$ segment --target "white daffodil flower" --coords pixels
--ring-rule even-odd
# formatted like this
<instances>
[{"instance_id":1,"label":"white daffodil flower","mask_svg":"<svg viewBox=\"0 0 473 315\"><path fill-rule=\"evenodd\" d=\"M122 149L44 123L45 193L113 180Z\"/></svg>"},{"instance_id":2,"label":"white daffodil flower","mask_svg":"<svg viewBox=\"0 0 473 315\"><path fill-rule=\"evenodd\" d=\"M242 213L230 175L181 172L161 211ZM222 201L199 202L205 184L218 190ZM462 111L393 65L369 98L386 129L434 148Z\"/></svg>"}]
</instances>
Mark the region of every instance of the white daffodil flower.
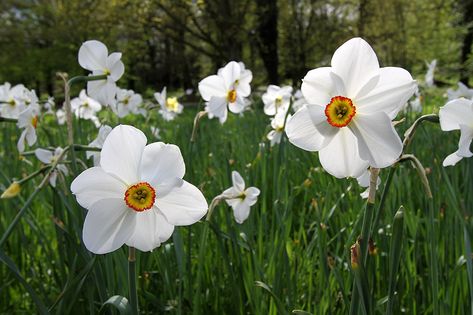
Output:
<instances>
[{"instance_id":1,"label":"white daffodil flower","mask_svg":"<svg viewBox=\"0 0 473 315\"><path fill-rule=\"evenodd\" d=\"M106 125L102 125L100 128L96 139L95 139L87 145L90 147L102 148L103 145L107 137L113 129L110 126ZM87 151L86 154L86 158L88 159L92 157L93 159L94 166L99 166L100 164L100 151Z\"/></svg>"},{"instance_id":2,"label":"white daffodil flower","mask_svg":"<svg viewBox=\"0 0 473 315\"><path fill-rule=\"evenodd\" d=\"M111 105L117 92L116 82L121 78L124 73L124 65L121 59L122 54L117 52L112 53L108 56L108 49L104 44L96 40L90 40L83 43L79 49L78 60L81 67L92 72L92 75L107 75L107 79L92 81L88 81L87 86L87 94L94 99L98 100L102 105Z\"/></svg>"},{"instance_id":3,"label":"white daffodil flower","mask_svg":"<svg viewBox=\"0 0 473 315\"><path fill-rule=\"evenodd\" d=\"M218 117L222 124L226 121L228 113L228 109L232 112L238 114L244 110L247 104L244 99L249 96L251 92L250 83L252 79L252 75L251 71L244 68L243 64L232 61L218 71L218 75L212 75L199 82L199 91L202 97L206 102L206 108L209 118Z\"/></svg>"},{"instance_id":4,"label":"white daffodil flower","mask_svg":"<svg viewBox=\"0 0 473 315\"><path fill-rule=\"evenodd\" d=\"M18 142L17 145L18 150L21 154L25 149L25 139L28 146L32 146L37 140L36 129L38 121L39 107L36 105L32 105L27 108L19 114L18 120L17 124L18 128L23 129Z\"/></svg>"},{"instance_id":5,"label":"white daffodil flower","mask_svg":"<svg viewBox=\"0 0 473 315\"><path fill-rule=\"evenodd\" d=\"M232 171L232 184L233 186L225 190L222 194L227 204L232 207L235 219L237 223L241 224L248 218L250 211L250 207L255 204L260 193L259 189L255 187L250 187L245 190L245 183L243 179L240 174L236 171Z\"/></svg>"},{"instance_id":6,"label":"white daffodil flower","mask_svg":"<svg viewBox=\"0 0 473 315\"><path fill-rule=\"evenodd\" d=\"M182 179L185 172L185 164L179 148L174 145L159 142L146 145L147 140L143 132L131 126L119 125L112 130L106 139L101 152L100 166L85 170L71 183L71 190L80 205L88 210L83 229L83 240L86 247L92 252L99 254L111 252L119 248L124 244L134 247L142 251L151 251L171 236L175 226L190 225L201 219L207 211L208 207L206 200L198 188Z\"/></svg>"},{"instance_id":7,"label":"white daffodil flower","mask_svg":"<svg viewBox=\"0 0 473 315\"><path fill-rule=\"evenodd\" d=\"M290 103L292 95L292 90L293 90L291 86L285 86L281 87L274 85L269 85L266 92L262 95L262 99L264 104L264 112L266 115L273 116L281 112L281 113L285 114L289 108Z\"/></svg>"},{"instance_id":8,"label":"white daffodil flower","mask_svg":"<svg viewBox=\"0 0 473 315\"><path fill-rule=\"evenodd\" d=\"M25 93L26 88L21 84L16 85L13 87L11 87L10 83L7 82L0 87L0 114L2 117L9 118L17 119L22 111L26 109L26 105L23 101L23 97Z\"/></svg>"},{"instance_id":9,"label":"white daffodil flower","mask_svg":"<svg viewBox=\"0 0 473 315\"><path fill-rule=\"evenodd\" d=\"M368 43L359 37L350 40L337 49L332 58L331 67L323 67L309 71L303 80L301 90L308 104L294 114L286 125L286 133L293 144L308 151L319 151L319 160L326 171L339 178L348 177L359 177L368 167L383 168L389 166L396 161L402 151L402 143L391 122L416 89L416 83L408 72L402 68L392 67L380 68L376 54Z\"/></svg>"},{"instance_id":10,"label":"white daffodil flower","mask_svg":"<svg viewBox=\"0 0 473 315\"><path fill-rule=\"evenodd\" d=\"M39 148L35 150L35 155L42 163L46 164L50 164L55 163L64 150L63 148L57 147L53 152L49 150ZM58 164L55 168L50 175L49 179L51 186L56 187L56 183L58 175L58 171L65 175L68 175L68 171L67 167L63 164Z\"/></svg>"},{"instance_id":11,"label":"white daffodil flower","mask_svg":"<svg viewBox=\"0 0 473 315\"><path fill-rule=\"evenodd\" d=\"M445 105L440 108L439 113L440 123L442 131L460 130L461 133L457 151L447 156L443 162L443 166L452 166L459 162L463 158L467 158L473 156L473 154L470 150L470 146L473 139L473 101L462 98L450 101Z\"/></svg>"},{"instance_id":12,"label":"white daffodil flower","mask_svg":"<svg viewBox=\"0 0 473 315\"><path fill-rule=\"evenodd\" d=\"M285 112L279 112L271 121L271 126L273 129L267 135L268 140L270 140L270 145L273 146L280 143L284 130L284 122L286 114ZM288 118L288 120L291 116L289 113Z\"/></svg>"},{"instance_id":13,"label":"white daffodil flower","mask_svg":"<svg viewBox=\"0 0 473 315\"><path fill-rule=\"evenodd\" d=\"M102 108L101 104L92 98L87 95L85 90L81 90L79 96L71 100L71 109L74 113L76 117L88 120L92 120L96 115Z\"/></svg>"},{"instance_id":14,"label":"white daffodil flower","mask_svg":"<svg viewBox=\"0 0 473 315\"><path fill-rule=\"evenodd\" d=\"M356 177L358 184L362 187L367 187L367 188L364 192L360 193L361 198L366 199L367 199L369 195L369 191L370 179L371 174L369 170L369 168L362 173L362 175L357 178ZM380 184L381 184L381 180L379 176L377 178L376 188L377 190Z\"/></svg>"},{"instance_id":15,"label":"white daffodil flower","mask_svg":"<svg viewBox=\"0 0 473 315\"><path fill-rule=\"evenodd\" d=\"M64 125L66 122L66 114L64 110L62 109L58 109L56 112L56 118L59 125Z\"/></svg>"},{"instance_id":16,"label":"white daffodil flower","mask_svg":"<svg viewBox=\"0 0 473 315\"><path fill-rule=\"evenodd\" d=\"M468 88L464 83L460 82L458 82L458 89L456 90L451 89L451 88L447 90L447 96L449 101L460 98L472 99L473 97L473 89Z\"/></svg>"},{"instance_id":17,"label":"white daffodil flower","mask_svg":"<svg viewBox=\"0 0 473 315\"><path fill-rule=\"evenodd\" d=\"M434 82L434 73L436 68L437 62L436 58L429 63L427 63L428 70L425 76L425 83L427 87L432 87L435 85Z\"/></svg>"},{"instance_id":18,"label":"white daffodil flower","mask_svg":"<svg viewBox=\"0 0 473 315\"><path fill-rule=\"evenodd\" d=\"M169 121L173 120L178 114L182 113L183 109L183 105L178 102L177 97L167 97L167 91L165 86L159 94L159 92L153 93L156 100L161 107L159 112L162 116L164 120Z\"/></svg>"},{"instance_id":19,"label":"white daffodil flower","mask_svg":"<svg viewBox=\"0 0 473 315\"><path fill-rule=\"evenodd\" d=\"M54 111L55 104L54 97L48 97L47 101L43 104L43 109L45 110L45 114L49 114L53 115L55 114Z\"/></svg>"},{"instance_id":20,"label":"white daffodil flower","mask_svg":"<svg viewBox=\"0 0 473 315\"><path fill-rule=\"evenodd\" d=\"M115 104L118 117L122 118L131 113L136 114L140 113L139 110L139 106L143 103L143 99L141 95L131 90L121 89L117 90L116 100Z\"/></svg>"}]
</instances>

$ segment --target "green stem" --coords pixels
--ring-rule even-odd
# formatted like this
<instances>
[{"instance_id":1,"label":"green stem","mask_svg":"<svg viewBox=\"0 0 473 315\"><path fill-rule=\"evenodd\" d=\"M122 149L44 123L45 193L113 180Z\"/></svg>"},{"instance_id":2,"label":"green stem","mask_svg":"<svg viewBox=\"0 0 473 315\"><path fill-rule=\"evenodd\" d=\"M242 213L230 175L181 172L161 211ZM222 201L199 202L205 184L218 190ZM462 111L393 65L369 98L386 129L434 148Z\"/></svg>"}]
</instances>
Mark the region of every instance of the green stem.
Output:
<instances>
[{"instance_id":1,"label":"green stem","mask_svg":"<svg viewBox=\"0 0 473 315\"><path fill-rule=\"evenodd\" d=\"M128 265L128 275L129 293L130 303L133 315L138 315L139 311L138 304L137 287L136 282L136 252L135 248L130 246L129 248Z\"/></svg>"},{"instance_id":2,"label":"green stem","mask_svg":"<svg viewBox=\"0 0 473 315\"><path fill-rule=\"evenodd\" d=\"M17 123L17 119L2 117L0 117L0 122L6 122Z\"/></svg>"},{"instance_id":3,"label":"green stem","mask_svg":"<svg viewBox=\"0 0 473 315\"><path fill-rule=\"evenodd\" d=\"M381 196L379 203L376 209L374 222L372 226L371 233L372 233L377 230L377 229L381 215L380 216L381 212L383 212L386 199L387 199L388 192L390 188L396 167L396 163L395 165L391 166L389 170L388 176L387 176Z\"/></svg>"},{"instance_id":4,"label":"green stem","mask_svg":"<svg viewBox=\"0 0 473 315\"><path fill-rule=\"evenodd\" d=\"M435 231L435 218L433 200L432 196L428 196L429 209L428 222L428 232L430 247L430 259L431 269L430 267L431 278L433 306L433 315L439 315L439 302L438 277L439 273L438 268L437 243L437 240Z\"/></svg>"}]
</instances>

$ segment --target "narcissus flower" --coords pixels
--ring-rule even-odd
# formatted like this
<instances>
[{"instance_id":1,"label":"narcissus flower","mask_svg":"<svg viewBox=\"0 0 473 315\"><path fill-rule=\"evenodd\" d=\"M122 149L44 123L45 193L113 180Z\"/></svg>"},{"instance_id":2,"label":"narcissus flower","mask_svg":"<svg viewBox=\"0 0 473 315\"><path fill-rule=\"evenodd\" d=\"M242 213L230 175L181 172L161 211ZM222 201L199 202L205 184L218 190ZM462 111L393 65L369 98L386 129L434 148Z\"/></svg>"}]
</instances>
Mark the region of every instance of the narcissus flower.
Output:
<instances>
[{"instance_id":1,"label":"narcissus flower","mask_svg":"<svg viewBox=\"0 0 473 315\"><path fill-rule=\"evenodd\" d=\"M279 112L271 121L271 126L273 129L267 135L268 140L270 140L271 147L272 146L273 146L280 143L284 130L284 125L286 113L282 112ZM291 116L289 113L288 118L288 120Z\"/></svg>"},{"instance_id":2,"label":"narcissus flower","mask_svg":"<svg viewBox=\"0 0 473 315\"><path fill-rule=\"evenodd\" d=\"M133 90L119 89L118 88L116 98L115 109L118 117L122 118L131 113L136 114L140 114L141 110L140 106L143 102L143 98L140 94L136 93Z\"/></svg>"},{"instance_id":3,"label":"narcissus flower","mask_svg":"<svg viewBox=\"0 0 473 315\"><path fill-rule=\"evenodd\" d=\"M470 146L473 139L473 101L462 98L448 102L447 104L440 108L439 115L441 128L443 131L460 130L461 133L457 151L447 156L443 162L443 166L452 166L459 162L464 157L468 158L473 156L473 154L470 150Z\"/></svg>"},{"instance_id":4,"label":"narcissus flower","mask_svg":"<svg viewBox=\"0 0 473 315\"><path fill-rule=\"evenodd\" d=\"M269 85L266 92L262 95L262 99L264 104L264 112L266 115L273 116L279 113L286 113L289 107L292 95L292 86L285 86L281 87L274 85Z\"/></svg>"},{"instance_id":5,"label":"narcissus flower","mask_svg":"<svg viewBox=\"0 0 473 315\"><path fill-rule=\"evenodd\" d=\"M301 90L308 104L295 113L287 123L286 130L289 139L294 145L309 151L319 151L319 159L324 169L336 177L358 177L370 166L377 168L383 168L391 165L399 156L402 150L402 143L391 122L416 89L416 83L408 72L402 68L392 67L380 68L376 54L367 42L360 38L353 38L337 49L332 58L331 67L323 67L309 71L303 80Z\"/></svg>"},{"instance_id":6,"label":"narcissus flower","mask_svg":"<svg viewBox=\"0 0 473 315\"><path fill-rule=\"evenodd\" d=\"M37 105L29 106L29 107L20 113L17 124L18 128L23 129L18 142L17 145L18 150L21 154L25 149L25 140L28 146L32 146L37 140L36 129L38 121L39 108Z\"/></svg>"},{"instance_id":7,"label":"narcissus flower","mask_svg":"<svg viewBox=\"0 0 473 315\"><path fill-rule=\"evenodd\" d=\"M71 190L76 196L78 203L88 210L83 229L83 242L90 251L100 254L111 252L125 244L143 251L151 251L171 236L175 226L188 225L195 223L206 214L208 206L203 195L196 187L184 180L185 166L181 153L177 146L160 142L146 145L146 136L139 130L131 126L119 125L112 130L106 139L102 149L99 167L93 167L82 172L71 184Z\"/></svg>"},{"instance_id":8,"label":"narcissus flower","mask_svg":"<svg viewBox=\"0 0 473 315\"><path fill-rule=\"evenodd\" d=\"M432 87L435 85L434 82L434 73L436 68L437 62L436 58L429 63L427 63L427 68L428 68L427 72L425 76L425 83L427 87Z\"/></svg>"},{"instance_id":9,"label":"narcissus flower","mask_svg":"<svg viewBox=\"0 0 473 315\"><path fill-rule=\"evenodd\" d=\"M107 137L113 129L111 127L107 125L102 125L104 126L101 126L98 133L97 138L88 144L89 147L102 148L103 145ZM100 151L87 151L86 154L87 159L93 157L93 161L95 167L100 165Z\"/></svg>"},{"instance_id":10,"label":"narcissus flower","mask_svg":"<svg viewBox=\"0 0 473 315\"><path fill-rule=\"evenodd\" d=\"M250 187L245 190L245 183L242 177L237 171L232 171L232 182L233 186L229 188L222 193L222 196L226 198L225 200L228 205L232 207L234 214L235 219L237 223L241 224L248 218L250 211L250 207L255 204L260 193L259 189L255 187Z\"/></svg>"},{"instance_id":11,"label":"narcissus flower","mask_svg":"<svg viewBox=\"0 0 473 315\"><path fill-rule=\"evenodd\" d=\"M79 96L71 100L71 109L74 113L76 117L88 120L93 120L97 114L102 108L101 104L92 98L87 95L85 90L81 90Z\"/></svg>"},{"instance_id":12,"label":"narcissus flower","mask_svg":"<svg viewBox=\"0 0 473 315\"><path fill-rule=\"evenodd\" d=\"M245 98L249 96L251 92L250 83L252 79L252 74L250 70L245 69L243 64L232 61L218 71L218 75L212 75L199 82L199 91L202 97L206 102L206 111L208 112L209 118L218 117L222 124L226 121L228 113L228 109L232 112L237 114L242 112L246 106Z\"/></svg>"},{"instance_id":13,"label":"narcissus flower","mask_svg":"<svg viewBox=\"0 0 473 315\"><path fill-rule=\"evenodd\" d=\"M26 88L21 84L16 85L12 88L10 83L6 82L6 83L0 86L0 114L2 117L9 118L18 119L19 115L22 111L26 109L24 102L22 102L22 98L25 92Z\"/></svg>"},{"instance_id":14,"label":"narcissus flower","mask_svg":"<svg viewBox=\"0 0 473 315\"><path fill-rule=\"evenodd\" d=\"M49 150L39 148L35 150L35 155L42 163L47 164L51 164L55 163L62 153L63 153L64 149L58 146L53 152ZM56 182L60 171L63 175L68 175L68 171L67 167L63 164L58 164L55 169L51 173L49 179L51 186L56 187Z\"/></svg>"},{"instance_id":15,"label":"narcissus flower","mask_svg":"<svg viewBox=\"0 0 473 315\"><path fill-rule=\"evenodd\" d=\"M92 75L107 75L107 79L94 81L89 81L87 84L87 92L90 97L97 100L104 105L112 105L117 91L116 83L124 73L124 65L121 59L122 54L117 52L108 55L108 49L104 44L96 40L90 40L83 43L79 49L78 60L81 67L92 72Z\"/></svg>"},{"instance_id":16,"label":"narcissus flower","mask_svg":"<svg viewBox=\"0 0 473 315\"><path fill-rule=\"evenodd\" d=\"M168 97L166 87L164 87L162 91L154 93L154 97L161 107L159 112L162 116L164 120L169 121L173 120L178 114L182 113L183 105L178 102L177 97Z\"/></svg>"}]
</instances>

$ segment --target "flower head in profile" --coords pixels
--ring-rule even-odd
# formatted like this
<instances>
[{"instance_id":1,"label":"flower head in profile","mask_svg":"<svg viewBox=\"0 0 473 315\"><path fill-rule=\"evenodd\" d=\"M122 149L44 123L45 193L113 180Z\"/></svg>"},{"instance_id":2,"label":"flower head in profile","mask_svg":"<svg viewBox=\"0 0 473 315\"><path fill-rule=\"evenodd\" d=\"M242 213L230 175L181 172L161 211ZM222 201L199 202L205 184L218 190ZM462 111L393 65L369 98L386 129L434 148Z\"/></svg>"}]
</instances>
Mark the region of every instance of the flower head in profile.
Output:
<instances>
[{"instance_id":1,"label":"flower head in profile","mask_svg":"<svg viewBox=\"0 0 473 315\"><path fill-rule=\"evenodd\" d=\"M102 105L111 105L117 92L116 81L118 81L124 73L124 65L121 59L122 54L117 52L111 53L109 56L107 47L99 41L95 40L90 40L83 43L79 49L78 60L81 67L92 72L91 75L107 75L107 78L103 80L91 81L87 82L87 94L94 99L98 100Z\"/></svg>"},{"instance_id":2,"label":"flower head in profile","mask_svg":"<svg viewBox=\"0 0 473 315\"><path fill-rule=\"evenodd\" d=\"M460 130L460 138L457 151L447 156L443 162L443 166L452 166L459 162L461 159L471 157L473 156L473 154L470 150L470 146L473 139L473 101L462 98L447 102L447 104L440 108L439 115L440 123L442 131Z\"/></svg>"},{"instance_id":3,"label":"flower head in profile","mask_svg":"<svg viewBox=\"0 0 473 315\"><path fill-rule=\"evenodd\" d=\"M178 102L177 97L167 97L167 90L165 86L162 91L154 93L154 96L156 100L161 107L159 112L162 116L164 120L169 121L173 120L178 114L182 113L183 105Z\"/></svg>"},{"instance_id":4,"label":"flower head in profile","mask_svg":"<svg viewBox=\"0 0 473 315\"><path fill-rule=\"evenodd\" d=\"M143 102L143 98L140 94L136 93L133 90L119 89L117 91L115 106L114 105L118 117L122 118L131 113L134 114L140 114L140 106Z\"/></svg>"},{"instance_id":5,"label":"flower head in profile","mask_svg":"<svg viewBox=\"0 0 473 315\"><path fill-rule=\"evenodd\" d=\"M292 86L285 86L281 87L274 85L269 85L266 92L262 95L262 99L264 104L264 112L266 115L273 116L279 113L285 114L289 108L290 103L292 95Z\"/></svg>"},{"instance_id":6,"label":"flower head in profile","mask_svg":"<svg viewBox=\"0 0 473 315\"><path fill-rule=\"evenodd\" d=\"M92 98L87 95L85 90L81 90L79 96L71 100L71 109L74 113L76 117L88 120L93 120L97 114L102 108L101 104Z\"/></svg>"},{"instance_id":7,"label":"flower head in profile","mask_svg":"<svg viewBox=\"0 0 473 315\"><path fill-rule=\"evenodd\" d=\"M100 128L98 133L97 138L88 144L89 147L102 148L103 145L107 137L113 129L110 126L106 125L102 125ZM92 156L93 160L94 166L99 166L100 164L100 151L87 151L86 154L87 159L91 158Z\"/></svg>"},{"instance_id":8,"label":"flower head in profile","mask_svg":"<svg viewBox=\"0 0 473 315\"><path fill-rule=\"evenodd\" d=\"M255 187L249 187L245 189L245 183L242 177L237 171L232 171L232 182L233 186L225 190L222 194L227 204L232 207L235 219L237 223L241 224L248 218L250 211L250 207L255 204L260 193L259 189Z\"/></svg>"},{"instance_id":9,"label":"flower head in profile","mask_svg":"<svg viewBox=\"0 0 473 315\"><path fill-rule=\"evenodd\" d=\"M392 165L402 152L402 143L391 122L416 89L416 83L408 72L402 68L392 67L380 68L376 54L367 42L360 38L353 38L337 49L332 58L330 67L323 67L309 71L303 80L301 88L307 104L295 113L287 122L286 132L291 143L305 150L319 152L319 160L326 171L339 178L360 176L368 167L382 168Z\"/></svg>"},{"instance_id":10,"label":"flower head in profile","mask_svg":"<svg viewBox=\"0 0 473 315\"><path fill-rule=\"evenodd\" d=\"M218 75L212 75L199 82L199 91L202 97L206 102L206 111L208 112L209 118L218 117L222 124L226 121L228 113L228 109L232 112L238 114L244 110L247 104L244 99L249 96L251 92L250 83L252 79L252 74L250 70L246 69L242 63L231 61L218 71Z\"/></svg>"},{"instance_id":11,"label":"flower head in profile","mask_svg":"<svg viewBox=\"0 0 473 315\"><path fill-rule=\"evenodd\" d=\"M101 152L100 166L85 170L71 183L71 190L80 205L88 210L83 229L83 242L90 251L100 254L111 252L125 244L143 251L151 251L171 236L175 226L188 225L195 223L206 214L208 206L202 193L196 187L184 180L185 166L181 153L177 146L158 142L146 145L147 140L143 132L131 126L119 125L112 130L106 139Z\"/></svg>"},{"instance_id":12,"label":"flower head in profile","mask_svg":"<svg viewBox=\"0 0 473 315\"><path fill-rule=\"evenodd\" d=\"M18 150L20 153L24 152L27 143L29 147L36 143L37 140L36 129L38 122L39 108L37 105L29 106L29 107L20 113L17 124L18 128L23 129L18 142L17 145Z\"/></svg>"},{"instance_id":13,"label":"flower head in profile","mask_svg":"<svg viewBox=\"0 0 473 315\"><path fill-rule=\"evenodd\" d=\"M267 137L270 142L271 146L273 146L280 143L282 136L284 132L284 126L286 113L284 112L279 112L271 121L271 126L273 130L272 130L268 133ZM288 118L288 120L291 116L289 113Z\"/></svg>"},{"instance_id":14,"label":"flower head in profile","mask_svg":"<svg viewBox=\"0 0 473 315\"><path fill-rule=\"evenodd\" d=\"M35 150L35 156L43 163L47 165L51 164L56 163L63 153L64 149L60 147L58 147L53 151L48 150L40 148ZM58 164L55 168L51 173L49 179L51 186L56 187L56 182L60 171L63 175L68 175L68 171L67 167L63 164Z\"/></svg>"},{"instance_id":15,"label":"flower head in profile","mask_svg":"<svg viewBox=\"0 0 473 315\"><path fill-rule=\"evenodd\" d=\"M458 89L456 90L449 88L447 91L447 96L449 101L460 98L472 99L473 97L473 89L467 87L464 83L460 82L458 82Z\"/></svg>"}]
</instances>

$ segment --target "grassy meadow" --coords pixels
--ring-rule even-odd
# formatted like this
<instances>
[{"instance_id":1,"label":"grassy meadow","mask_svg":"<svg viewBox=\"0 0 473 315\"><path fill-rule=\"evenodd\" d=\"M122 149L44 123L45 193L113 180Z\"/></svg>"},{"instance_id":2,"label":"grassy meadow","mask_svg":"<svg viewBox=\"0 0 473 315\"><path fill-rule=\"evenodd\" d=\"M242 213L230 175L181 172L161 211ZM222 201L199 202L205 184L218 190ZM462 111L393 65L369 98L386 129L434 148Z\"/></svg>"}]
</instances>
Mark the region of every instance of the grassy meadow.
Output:
<instances>
[{"instance_id":1,"label":"grassy meadow","mask_svg":"<svg viewBox=\"0 0 473 315\"><path fill-rule=\"evenodd\" d=\"M231 171L238 170L248 186L259 187L261 193L247 220L241 225L235 222L231 208L222 202L216 206L209 221L203 220L189 227L177 227L171 239L150 253L137 253L138 294L140 314L349 314L355 276L351 268L350 249L361 233L366 200L359 196L365 190L353 179L338 179L326 173L320 165L316 154L292 146L285 136L280 144L270 148L266 135L269 130L269 119L263 112L261 99L254 96L252 109L241 116L230 114L225 125L205 117L200 121L196 141L190 142L194 118L199 106L185 106L183 114L167 123L153 110L146 118L131 115L120 120L106 111L100 117L110 125L131 124L146 132L148 143L157 141L151 133L151 125L161 129L161 141L179 145L186 164L185 179L200 188L209 202L231 185ZM376 248L370 251L365 272L368 297L374 314L386 314L389 295L393 314L468 314L473 310L473 270L471 256L473 185L473 159L464 159L454 167L442 168L442 160L457 148L459 131L443 133L437 123L424 122L418 127L413 140L404 153L414 154L425 167L433 197L433 207L429 206L420 177L411 162L398 163L391 169L381 169L382 182L377 191L372 236ZM59 179L56 189L48 185L39 192L8 235L7 230L42 179L41 174L24 184L18 198L0 200L0 278L0 314L124 314L118 299L109 300L113 295L128 297L127 252L125 247L107 255L93 255L81 243L82 227L86 211L79 206L69 188L74 177L92 164L83 151L76 151L78 172ZM42 164L28 151L19 159L16 144L19 135L15 124L0 122L0 190L5 190L14 178L19 179L38 170ZM67 143L67 126L58 126L54 115L44 115L37 128L39 146L64 147ZM96 137L97 129L90 121L74 120L75 143L86 145ZM444 89L433 88L424 94L423 114L435 113L445 104ZM396 118L406 118L395 127L401 136L419 115L409 112ZM394 222L394 214L403 206L403 220ZM392 263L399 254L399 268ZM389 187L385 187L390 172L392 176ZM379 208L383 189L385 199ZM66 160L71 163L70 151ZM354 309L351 314L362 314Z\"/></svg>"}]
</instances>

